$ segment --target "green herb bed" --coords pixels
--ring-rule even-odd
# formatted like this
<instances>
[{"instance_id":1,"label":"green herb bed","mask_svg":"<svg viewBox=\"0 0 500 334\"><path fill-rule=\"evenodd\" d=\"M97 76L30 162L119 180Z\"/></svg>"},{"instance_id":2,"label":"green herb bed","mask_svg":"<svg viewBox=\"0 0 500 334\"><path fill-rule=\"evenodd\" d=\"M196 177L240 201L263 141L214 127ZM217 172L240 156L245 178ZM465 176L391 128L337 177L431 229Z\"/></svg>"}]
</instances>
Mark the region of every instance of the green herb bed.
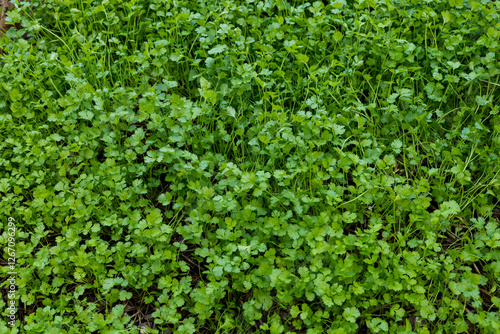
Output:
<instances>
[{"instance_id":1,"label":"green herb bed","mask_svg":"<svg viewBox=\"0 0 500 334\"><path fill-rule=\"evenodd\" d=\"M6 250L8 216L16 220L16 318L14 326L8 323L8 254L3 255L0 333L484 333L500 333L500 114L500 2L485 0L337 0L309 2L277 0L196 1L192 0L35 0L19 3L8 11L7 24L16 25L1 37L0 106L0 210L3 227L0 243Z\"/></svg>"}]
</instances>

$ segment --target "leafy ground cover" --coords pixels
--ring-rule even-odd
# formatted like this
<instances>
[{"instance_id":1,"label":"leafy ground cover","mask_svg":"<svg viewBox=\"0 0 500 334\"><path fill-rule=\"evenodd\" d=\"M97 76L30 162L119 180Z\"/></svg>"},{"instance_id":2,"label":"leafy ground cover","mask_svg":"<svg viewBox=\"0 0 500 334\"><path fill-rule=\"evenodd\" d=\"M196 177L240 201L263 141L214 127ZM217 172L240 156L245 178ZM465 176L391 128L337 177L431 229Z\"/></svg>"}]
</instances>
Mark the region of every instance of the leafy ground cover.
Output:
<instances>
[{"instance_id":1,"label":"leafy ground cover","mask_svg":"<svg viewBox=\"0 0 500 334\"><path fill-rule=\"evenodd\" d=\"M500 3L487 0L288 1L88 0L30 0L8 10L6 22L12 26L0 39L3 66L0 72L0 210L4 228L9 216L17 220L18 317L13 327L7 323L6 296L0 302L2 311L1 332L31 333L500 333L500 169L499 66ZM9 235L2 229L0 242L5 249ZM4 255L2 277L9 271Z\"/></svg>"}]
</instances>

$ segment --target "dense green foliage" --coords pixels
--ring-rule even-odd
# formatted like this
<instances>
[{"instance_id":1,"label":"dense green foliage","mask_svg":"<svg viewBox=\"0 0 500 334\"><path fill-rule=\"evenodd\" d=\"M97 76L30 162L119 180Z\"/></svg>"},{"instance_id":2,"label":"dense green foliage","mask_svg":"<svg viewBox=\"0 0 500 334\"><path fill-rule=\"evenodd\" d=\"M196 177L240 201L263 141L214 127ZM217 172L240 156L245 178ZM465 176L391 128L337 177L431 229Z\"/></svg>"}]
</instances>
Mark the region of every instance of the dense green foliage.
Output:
<instances>
[{"instance_id":1,"label":"dense green foliage","mask_svg":"<svg viewBox=\"0 0 500 334\"><path fill-rule=\"evenodd\" d=\"M206 333L490 333L500 333L500 226L496 206L500 199L500 131L499 104L500 4L490 0L386 0L305 2L278 0L193 1L189 0L34 0L17 4L7 19L25 28L11 29L0 39L3 66L0 75L0 210L4 228L10 215L17 220L19 316L12 330L3 315L0 331L31 333L139 333L137 312L153 314L155 325L147 332ZM8 243L3 229L2 248ZM5 316L6 299L0 305Z\"/></svg>"}]
</instances>

